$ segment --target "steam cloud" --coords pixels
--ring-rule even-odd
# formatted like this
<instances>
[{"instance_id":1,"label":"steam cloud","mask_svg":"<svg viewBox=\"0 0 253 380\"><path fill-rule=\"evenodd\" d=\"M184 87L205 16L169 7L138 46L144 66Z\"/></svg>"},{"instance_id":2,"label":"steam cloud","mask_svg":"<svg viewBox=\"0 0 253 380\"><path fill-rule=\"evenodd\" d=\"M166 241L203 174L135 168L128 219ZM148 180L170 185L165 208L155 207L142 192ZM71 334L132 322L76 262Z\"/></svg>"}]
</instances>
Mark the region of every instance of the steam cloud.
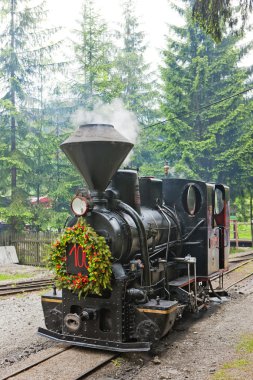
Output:
<instances>
[{"instance_id":1,"label":"steam cloud","mask_svg":"<svg viewBox=\"0 0 253 380\"><path fill-rule=\"evenodd\" d=\"M77 127L83 124L93 124L91 123L100 124L112 124L115 128L120 133L131 142L135 144L138 137L139 127L137 119L134 113L130 111L125 108L121 99L114 99L111 104L106 104L100 103L96 104L93 110L89 111L81 109L77 110L73 116L72 119L73 124Z\"/></svg>"}]
</instances>

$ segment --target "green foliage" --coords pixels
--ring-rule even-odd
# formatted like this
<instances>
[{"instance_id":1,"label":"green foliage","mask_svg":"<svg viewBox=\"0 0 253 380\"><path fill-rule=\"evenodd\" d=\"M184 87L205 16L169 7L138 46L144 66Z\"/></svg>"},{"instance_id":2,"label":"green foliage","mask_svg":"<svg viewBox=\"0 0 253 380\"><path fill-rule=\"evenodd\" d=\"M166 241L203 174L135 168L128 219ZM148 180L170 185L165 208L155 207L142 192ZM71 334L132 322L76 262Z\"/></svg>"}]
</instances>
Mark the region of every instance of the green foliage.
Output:
<instances>
[{"instance_id":1,"label":"green foliage","mask_svg":"<svg viewBox=\"0 0 253 380\"><path fill-rule=\"evenodd\" d=\"M70 214L66 211L56 211L52 208L47 208L42 204L37 204L30 206L31 217L30 220L30 226L32 230L40 231L57 230L58 230L63 227L64 223L67 219L69 215Z\"/></svg>"},{"instance_id":2,"label":"green foliage","mask_svg":"<svg viewBox=\"0 0 253 380\"><path fill-rule=\"evenodd\" d=\"M228 363L225 363L223 366L224 369L235 368L239 368L247 366L249 363L249 361L244 359L237 359L233 361Z\"/></svg>"},{"instance_id":3,"label":"green foliage","mask_svg":"<svg viewBox=\"0 0 253 380\"><path fill-rule=\"evenodd\" d=\"M2 219L9 224L11 224L14 230L19 231L23 229L25 225L30 223L32 216L31 210L30 210L28 201L27 200L27 194L20 189L16 189L14 193L13 198L8 206L0 208L0 214Z\"/></svg>"},{"instance_id":4,"label":"green foliage","mask_svg":"<svg viewBox=\"0 0 253 380\"><path fill-rule=\"evenodd\" d=\"M216 380L225 380L246 379L251 378L253 367L252 355L253 351L253 337L251 331L246 335L242 336L242 337L237 345L236 349L237 353L235 357L230 361L223 364L221 368L215 374L211 376L211 379Z\"/></svg>"},{"instance_id":5,"label":"green foliage","mask_svg":"<svg viewBox=\"0 0 253 380\"><path fill-rule=\"evenodd\" d=\"M7 281L11 280L14 281L16 280L29 278L32 276L29 274L22 273L10 274L0 273L0 281Z\"/></svg>"},{"instance_id":6,"label":"green foliage","mask_svg":"<svg viewBox=\"0 0 253 380\"><path fill-rule=\"evenodd\" d=\"M50 39L57 29L42 29L41 24L45 19L44 2L37 4L29 0L2 0L0 13L1 19L0 50L1 95L0 104L0 125L1 129L0 142L1 155L0 162L0 171L1 179L0 192L10 205L2 210L1 219L12 223L13 229L20 229L25 224L29 224L32 220L32 213L29 202L29 195L35 195L39 198L41 190L47 192L46 180L49 184L47 173L48 168L52 162L52 156L56 146L49 139L49 135L45 133L43 115L43 89L45 79L44 75L46 72L48 80L49 73L56 68L52 63L52 53L59 45Z\"/></svg>"},{"instance_id":7,"label":"green foliage","mask_svg":"<svg viewBox=\"0 0 253 380\"><path fill-rule=\"evenodd\" d=\"M237 347L237 351L240 353L253 353L253 333L246 335L242 337L240 342L239 343Z\"/></svg>"},{"instance_id":8,"label":"green foliage","mask_svg":"<svg viewBox=\"0 0 253 380\"><path fill-rule=\"evenodd\" d=\"M145 62L144 55L146 48L144 41L144 33L140 30L139 21L135 14L135 8L133 0L125 0L123 3L123 23L119 32L118 30L117 37L123 44L116 57L115 65L116 67L116 74L119 78L120 85L118 96L123 100L124 104L127 108L135 113L140 123L144 125L149 123L157 117L155 99L157 99L158 93L156 87L156 76L150 71L150 65Z\"/></svg>"},{"instance_id":9,"label":"green foliage","mask_svg":"<svg viewBox=\"0 0 253 380\"><path fill-rule=\"evenodd\" d=\"M115 359L114 359L111 361L114 366L117 367L121 367L124 362L124 359L122 358L117 358Z\"/></svg>"},{"instance_id":10,"label":"green foliage","mask_svg":"<svg viewBox=\"0 0 253 380\"><path fill-rule=\"evenodd\" d=\"M243 248L230 247L230 252L228 253L233 254L242 253L243 251L243 253L247 252L251 252L252 250L252 248L250 247L246 248L242 247ZM233 236L232 234L231 236Z\"/></svg>"},{"instance_id":11,"label":"green foliage","mask_svg":"<svg viewBox=\"0 0 253 380\"><path fill-rule=\"evenodd\" d=\"M140 28L139 20L135 13L135 5L133 0L122 1L123 17L123 22L120 29L117 33L118 45L122 47L119 49L115 59L115 69L119 84L118 89L118 95L123 101L126 108L134 112L141 126L140 137L134 149L134 153L131 159L130 166L141 168L141 172L144 172L143 164L154 164L156 158L152 152L152 143L149 139L149 130L146 129L146 126L153 123L157 118L159 114L159 107L158 103L159 93L157 83L158 82L157 75L151 71L150 65L146 63L144 56L147 47L144 34Z\"/></svg>"},{"instance_id":12,"label":"green foliage","mask_svg":"<svg viewBox=\"0 0 253 380\"><path fill-rule=\"evenodd\" d=\"M56 275L56 284L60 289L65 288L78 293L79 297L87 295L89 293L100 295L104 289L111 289L111 277L112 273L111 262L111 253L108 246L105 241L104 237L99 236L89 225L85 224L83 220L80 218L76 225L70 228L67 228L59 240L54 244L50 253L48 265L50 269L54 271ZM83 275L81 272L76 275L68 275L66 265L67 255L67 246L70 244L82 247L81 258L79 256L79 249L73 255L78 254L77 261L82 260L83 266L87 262L86 268L89 274Z\"/></svg>"},{"instance_id":13,"label":"green foliage","mask_svg":"<svg viewBox=\"0 0 253 380\"><path fill-rule=\"evenodd\" d=\"M222 38L226 33L227 26L238 33L244 33L245 25L249 17L249 13L253 11L252 10L253 0L240 0L238 5L236 8L231 0L222 1L212 0L207 1L199 0L194 0L192 10L193 19L198 22L205 32L211 36L216 42L220 42Z\"/></svg>"},{"instance_id":14,"label":"green foliage","mask_svg":"<svg viewBox=\"0 0 253 380\"><path fill-rule=\"evenodd\" d=\"M83 105L87 109L91 110L98 101L108 103L115 97L115 92L119 83L114 81L113 68L113 53L114 49L106 24L95 9L94 4L92 0L85 0L83 5L81 21L79 25L79 30L76 31L78 41L74 43L75 56L78 67L78 71L74 75L75 80L72 84L72 92L76 94L79 101L79 105Z\"/></svg>"},{"instance_id":15,"label":"green foliage","mask_svg":"<svg viewBox=\"0 0 253 380\"><path fill-rule=\"evenodd\" d=\"M239 222L250 221L250 199L248 196L247 192L243 191L244 192L239 191L241 192L236 196L231 205L231 214L236 215L236 217ZM246 190L245 187L244 190Z\"/></svg>"},{"instance_id":16,"label":"green foliage","mask_svg":"<svg viewBox=\"0 0 253 380\"><path fill-rule=\"evenodd\" d=\"M164 91L161 108L167 122L155 128L152 132L155 139L155 148L161 151L161 157L168 158L170 165L174 167L175 174L210 181L225 182L233 187L233 197L239 190L243 172L244 178L249 177L244 170L247 161L250 157L251 143L246 144L246 136L251 136L251 117L253 102L242 95L232 97L234 94L244 90L246 86L250 86L251 68L247 69L237 65L245 53L237 47L238 38L228 35L218 46L195 25L192 21L188 10L184 12L186 23L186 27L172 27L175 36L168 39L167 49L163 52L164 56L164 66L161 70ZM203 106L216 102L213 106L207 108Z\"/></svg>"},{"instance_id":17,"label":"green foliage","mask_svg":"<svg viewBox=\"0 0 253 380\"><path fill-rule=\"evenodd\" d=\"M251 238L251 228L250 224L238 224L237 229L238 227L238 238L241 239L245 239L250 240ZM232 222L230 225L230 238L234 238L234 225Z\"/></svg>"}]
</instances>

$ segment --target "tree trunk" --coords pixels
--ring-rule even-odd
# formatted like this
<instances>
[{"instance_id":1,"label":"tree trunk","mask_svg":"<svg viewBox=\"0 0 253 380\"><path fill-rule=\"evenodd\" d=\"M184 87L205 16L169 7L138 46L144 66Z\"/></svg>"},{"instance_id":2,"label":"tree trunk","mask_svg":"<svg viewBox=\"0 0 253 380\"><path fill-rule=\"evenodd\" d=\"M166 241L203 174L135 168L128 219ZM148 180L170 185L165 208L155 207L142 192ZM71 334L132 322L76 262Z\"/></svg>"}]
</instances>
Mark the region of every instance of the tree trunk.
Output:
<instances>
[{"instance_id":1,"label":"tree trunk","mask_svg":"<svg viewBox=\"0 0 253 380\"><path fill-rule=\"evenodd\" d=\"M13 110L15 107L15 89L14 85L15 81L14 82L15 74L15 53L14 55L15 49L15 22L14 18L15 14L15 0L11 0L11 26L10 30L11 38L11 64L10 77L11 75L10 82L10 86L11 102L13 106ZM11 155L12 153L12 156L16 149L16 121L14 116L11 116ZM13 165L11 169L11 195L12 199L13 199L17 183L17 170L16 166Z\"/></svg>"},{"instance_id":2,"label":"tree trunk","mask_svg":"<svg viewBox=\"0 0 253 380\"><path fill-rule=\"evenodd\" d=\"M250 186L250 216L251 232L251 242L253 248L253 198L252 200L253 196L251 187Z\"/></svg>"}]
</instances>

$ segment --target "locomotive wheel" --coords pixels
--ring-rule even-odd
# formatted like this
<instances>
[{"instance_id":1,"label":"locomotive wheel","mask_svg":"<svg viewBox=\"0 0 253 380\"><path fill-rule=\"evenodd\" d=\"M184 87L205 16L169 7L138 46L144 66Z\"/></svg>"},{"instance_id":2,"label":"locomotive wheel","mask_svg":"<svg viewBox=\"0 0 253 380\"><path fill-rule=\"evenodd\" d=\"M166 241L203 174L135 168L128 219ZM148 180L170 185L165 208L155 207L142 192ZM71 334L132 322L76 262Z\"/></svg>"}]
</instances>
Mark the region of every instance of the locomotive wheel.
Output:
<instances>
[{"instance_id":1,"label":"locomotive wheel","mask_svg":"<svg viewBox=\"0 0 253 380\"><path fill-rule=\"evenodd\" d=\"M137 333L138 340L144 342L153 342L151 343L157 342L160 338L160 330L156 323L150 320L144 320L138 324L136 331Z\"/></svg>"}]
</instances>

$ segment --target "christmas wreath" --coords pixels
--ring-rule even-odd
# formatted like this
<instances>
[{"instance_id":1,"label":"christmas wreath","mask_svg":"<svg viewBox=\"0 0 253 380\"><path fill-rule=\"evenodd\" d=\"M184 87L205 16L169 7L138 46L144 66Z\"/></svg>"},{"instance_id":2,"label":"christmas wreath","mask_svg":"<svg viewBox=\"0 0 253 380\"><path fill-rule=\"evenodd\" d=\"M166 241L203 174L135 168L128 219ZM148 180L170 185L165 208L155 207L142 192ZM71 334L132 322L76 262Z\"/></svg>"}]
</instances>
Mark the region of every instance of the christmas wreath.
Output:
<instances>
[{"instance_id":1,"label":"christmas wreath","mask_svg":"<svg viewBox=\"0 0 253 380\"><path fill-rule=\"evenodd\" d=\"M56 286L60 289L65 288L77 293L79 297L89 294L87 293L101 295L104 289L111 289L111 276L112 272L111 261L111 253L109 248L105 241L104 237L98 235L92 227L87 224L82 220L80 220L72 227L66 228L60 239L53 244L49 257L49 268L55 272L56 276ZM69 274L67 270L67 256L72 254L73 248L79 255L79 251L81 248L81 256L80 258L75 255L79 267L86 267L82 269L86 269L74 274ZM70 251L69 247L73 247Z\"/></svg>"}]
</instances>

